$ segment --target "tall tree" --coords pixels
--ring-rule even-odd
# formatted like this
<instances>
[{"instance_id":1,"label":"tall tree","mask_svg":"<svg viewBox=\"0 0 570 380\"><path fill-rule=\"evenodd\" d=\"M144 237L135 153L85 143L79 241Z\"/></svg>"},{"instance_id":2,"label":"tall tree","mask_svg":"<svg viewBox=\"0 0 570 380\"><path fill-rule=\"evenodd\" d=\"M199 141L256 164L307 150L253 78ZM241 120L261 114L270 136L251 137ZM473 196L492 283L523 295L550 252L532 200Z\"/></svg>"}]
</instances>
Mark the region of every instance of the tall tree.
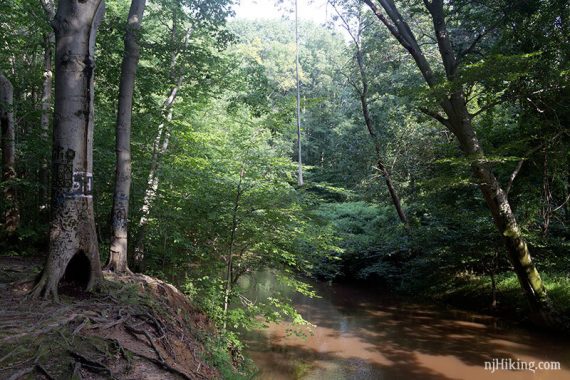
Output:
<instances>
[{"instance_id":1,"label":"tall tree","mask_svg":"<svg viewBox=\"0 0 570 380\"><path fill-rule=\"evenodd\" d=\"M447 26L444 9L444 0L423 0L432 22L446 81L453 85L449 93L438 95L438 104L444 114L426 108L423 111L445 126L456 137L463 152L469 161L474 176L478 183L497 228L504 239L508 256L528 301L535 320L540 323L551 324L552 306L541 278L533 262L527 245L508 200L507 194L493 173L491 164L485 155L473 126L473 115L469 113L463 87L457 83L458 68L461 63L454 49ZM403 17L393 0L364 0L376 16L413 58L429 88L436 88L440 83L407 21ZM474 37L473 45L478 43L482 36Z\"/></svg>"},{"instance_id":2,"label":"tall tree","mask_svg":"<svg viewBox=\"0 0 570 380\"><path fill-rule=\"evenodd\" d=\"M298 166L298 183L301 187L304 184L302 162L302 154L301 131L301 116L300 93L299 66L299 37L298 6L298 2L299 1L295 0L295 57L296 61L295 64L296 86L296 111L297 133Z\"/></svg>"},{"instance_id":3,"label":"tall tree","mask_svg":"<svg viewBox=\"0 0 570 380\"><path fill-rule=\"evenodd\" d=\"M116 128L116 157L115 186L113 202L112 216L110 254L106 269L118 272L129 272L127 260L129 203L131 182L131 128L133 96L136 72L140 55L139 36L146 0L132 0L128 17L119 89L119 98Z\"/></svg>"},{"instance_id":4,"label":"tall tree","mask_svg":"<svg viewBox=\"0 0 570 380\"><path fill-rule=\"evenodd\" d=\"M15 131L13 109L13 104L14 92L12 84L4 75L0 74L0 113L1 135L2 159L2 181L5 182L4 187L4 196L6 203L6 209L4 217L4 229L10 234L14 233L18 227L19 223L20 217L16 196L16 190L13 183L16 179L15 160L16 162L15 135Z\"/></svg>"},{"instance_id":5,"label":"tall tree","mask_svg":"<svg viewBox=\"0 0 570 380\"><path fill-rule=\"evenodd\" d=\"M362 37L365 27L362 21L362 7L360 2L358 2L354 17L356 25L352 27L347 15L343 15L339 9L333 4L332 5L342 22L345 29L353 40L355 53L355 58L358 69L360 84L356 83L349 78L349 81L357 93L359 98L362 112L366 127L375 149L377 170L384 179L390 195L393 204L400 220L404 225L408 226L409 224L407 216L402 206L400 198L394 185L390 171L386 165L382 150L382 146L370 111L369 102L369 84L362 45Z\"/></svg>"},{"instance_id":6,"label":"tall tree","mask_svg":"<svg viewBox=\"0 0 570 380\"><path fill-rule=\"evenodd\" d=\"M93 289L98 283L102 276L94 216L92 191L93 185L94 76L94 56L96 32L104 14L105 7L104 0L59 0L55 17L52 24L55 32L56 42L55 118L53 135L52 198L52 215L50 229L49 255L41 275L30 296L58 299L58 283L67 272L71 278L85 281L87 290ZM69 265L74 258L74 266Z\"/></svg>"},{"instance_id":7,"label":"tall tree","mask_svg":"<svg viewBox=\"0 0 570 380\"><path fill-rule=\"evenodd\" d=\"M243 194L243 181L245 174L245 169L242 167L239 174L239 179L237 187L235 200L232 211L232 221L230 239L228 251L226 270L226 282L225 286L223 310L224 316L223 328L226 329L227 325L227 314L229 306L230 295L232 288L234 276L233 272L234 261L233 263L234 248L236 240L236 234L239 222L238 214L241 198Z\"/></svg>"},{"instance_id":8,"label":"tall tree","mask_svg":"<svg viewBox=\"0 0 570 380\"><path fill-rule=\"evenodd\" d=\"M53 30L49 30L44 36L44 46L43 79L41 97L41 111L40 122L42 139L47 143L49 138L50 112L52 104L52 84L53 80L52 63L52 59L53 53L52 48L55 40L55 36ZM39 197L40 209L44 210L48 208L49 198L48 194L49 188L49 154L48 151L42 159L39 174L40 186ZM48 22L52 22L55 16L54 3L50 0L42 0L42 5Z\"/></svg>"},{"instance_id":9,"label":"tall tree","mask_svg":"<svg viewBox=\"0 0 570 380\"><path fill-rule=\"evenodd\" d=\"M132 262L135 270L141 271L145 255L144 242L151 209L157 194L159 183L158 171L160 166L160 161L162 157L168 149L170 138L170 125L173 115L173 108L179 91L184 81L184 75L178 66L178 60L180 53L188 47L189 39L192 32L191 28L186 29L183 34L184 36L182 46L178 45L180 31L179 8L175 7L172 14L173 20L171 35L171 41L174 46L179 46L171 52L170 73L170 78L174 83L170 89L162 106L162 113L163 121L158 127L157 135L154 141L150 168L145 192L141 209L141 216L138 225L138 230Z\"/></svg>"}]
</instances>

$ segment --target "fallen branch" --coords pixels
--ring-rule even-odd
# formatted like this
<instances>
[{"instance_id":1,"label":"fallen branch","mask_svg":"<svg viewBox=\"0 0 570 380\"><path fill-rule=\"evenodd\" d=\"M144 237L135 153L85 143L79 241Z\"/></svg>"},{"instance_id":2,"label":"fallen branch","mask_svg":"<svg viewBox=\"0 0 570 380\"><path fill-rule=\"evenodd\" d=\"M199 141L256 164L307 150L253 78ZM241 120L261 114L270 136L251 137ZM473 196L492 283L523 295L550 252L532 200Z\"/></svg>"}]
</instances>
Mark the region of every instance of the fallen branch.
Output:
<instances>
[{"instance_id":1,"label":"fallen branch","mask_svg":"<svg viewBox=\"0 0 570 380\"><path fill-rule=\"evenodd\" d=\"M80 373L81 367L81 363L76 361L73 369L73 373L71 377L73 379L82 379Z\"/></svg>"},{"instance_id":2,"label":"fallen branch","mask_svg":"<svg viewBox=\"0 0 570 380\"><path fill-rule=\"evenodd\" d=\"M73 330L72 335L75 335L79 333L84 326L88 323L89 319L87 318L85 318L82 322L81 324L80 324Z\"/></svg>"}]
</instances>

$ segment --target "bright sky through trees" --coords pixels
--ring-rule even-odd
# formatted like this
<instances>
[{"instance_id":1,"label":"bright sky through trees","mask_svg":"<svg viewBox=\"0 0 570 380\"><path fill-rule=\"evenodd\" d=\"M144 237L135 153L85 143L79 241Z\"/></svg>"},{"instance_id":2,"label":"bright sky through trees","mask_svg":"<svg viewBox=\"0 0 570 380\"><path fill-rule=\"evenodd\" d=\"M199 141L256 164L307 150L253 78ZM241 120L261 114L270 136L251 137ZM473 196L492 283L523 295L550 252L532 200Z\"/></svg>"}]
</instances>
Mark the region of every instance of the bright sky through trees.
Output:
<instances>
[{"instance_id":1,"label":"bright sky through trees","mask_svg":"<svg viewBox=\"0 0 570 380\"><path fill-rule=\"evenodd\" d=\"M235 6L236 18L247 19L278 19L293 11L294 7L294 0L284 0L283 4L276 5L276 0L241 0L239 4ZM331 15L334 11L328 4L327 0L299 0L299 18L316 22L321 24L330 19Z\"/></svg>"}]
</instances>

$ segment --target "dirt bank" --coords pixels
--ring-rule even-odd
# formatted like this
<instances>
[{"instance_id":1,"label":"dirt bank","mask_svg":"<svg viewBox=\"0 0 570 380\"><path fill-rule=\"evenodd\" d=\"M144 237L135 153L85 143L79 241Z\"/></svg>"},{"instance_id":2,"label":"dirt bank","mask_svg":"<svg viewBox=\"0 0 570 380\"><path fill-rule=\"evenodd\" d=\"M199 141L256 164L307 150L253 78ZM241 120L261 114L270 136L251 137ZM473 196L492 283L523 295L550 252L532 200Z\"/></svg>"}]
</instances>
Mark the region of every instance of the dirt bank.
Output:
<instances>
[{"instance_id":1,"label":"dirt bank","mask_svg":"<svg viewBox=\"0 0 570 380\"><path fill-rule=\"evenodd\" d=\"M121 276L105 273L105 283L101 290L94 294L86 294L75 284L61 284L61 303L26 299L26 295L33 283L32 277L40 271L41 259L10 257L1 257L0 262L0 379L108 379L214 379L220 377L218 371L206 362L208 355L203 343L215 334L215 330L206 317L192 306L190 300L172 285L145 275Z\"/></svg>"}]
</instances>

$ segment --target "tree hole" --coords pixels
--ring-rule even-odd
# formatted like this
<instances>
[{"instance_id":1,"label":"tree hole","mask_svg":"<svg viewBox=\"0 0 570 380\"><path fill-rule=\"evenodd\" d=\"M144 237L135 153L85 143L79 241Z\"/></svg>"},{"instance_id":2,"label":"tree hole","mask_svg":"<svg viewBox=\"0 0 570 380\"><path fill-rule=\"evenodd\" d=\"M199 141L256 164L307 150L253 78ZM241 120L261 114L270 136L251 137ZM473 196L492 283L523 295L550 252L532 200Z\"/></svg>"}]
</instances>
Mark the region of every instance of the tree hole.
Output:
<instances>
[{"instance_id":1,"label":"tree hole","mask_svg":"<svg viewBox=\"0 0 570 380\"><path fill-rule=\"evenodd\" d=\"M77 252L69 262L59 285L61 293L73 296L79 295L85 292L91 276L91 267L90 262L86 255L82 252Z\"/></svg>"}]
</instances>

